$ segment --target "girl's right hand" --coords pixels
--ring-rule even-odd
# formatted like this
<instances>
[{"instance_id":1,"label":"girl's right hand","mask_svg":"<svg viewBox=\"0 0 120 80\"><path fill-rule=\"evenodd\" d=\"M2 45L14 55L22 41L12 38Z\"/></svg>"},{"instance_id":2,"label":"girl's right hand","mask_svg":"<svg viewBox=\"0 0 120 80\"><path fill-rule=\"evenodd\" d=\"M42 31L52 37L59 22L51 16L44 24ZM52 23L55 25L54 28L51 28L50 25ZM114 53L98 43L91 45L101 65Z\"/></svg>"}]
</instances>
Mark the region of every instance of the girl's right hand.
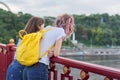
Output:
<instances>
[{"instance_id":1,"label":"girl's right hand","mask_svg":"<svg viewBox=\"0 0 120 80\"><path fill-rule=\"evenodd\" d=\"M54 56L54 51L48 51L48 54L49 58Z\"/></svg>"}]
</instances>

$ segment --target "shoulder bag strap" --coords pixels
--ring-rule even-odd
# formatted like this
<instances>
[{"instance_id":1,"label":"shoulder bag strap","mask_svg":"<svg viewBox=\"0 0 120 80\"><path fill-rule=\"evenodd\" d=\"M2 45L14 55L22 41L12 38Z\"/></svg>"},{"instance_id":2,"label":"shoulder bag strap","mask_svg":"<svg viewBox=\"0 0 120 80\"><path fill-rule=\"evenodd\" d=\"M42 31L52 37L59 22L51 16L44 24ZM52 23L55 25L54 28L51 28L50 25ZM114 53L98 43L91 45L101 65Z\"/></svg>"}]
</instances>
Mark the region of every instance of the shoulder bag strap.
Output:
<instances>
[{"instance_id":1,"label":"shoulder bag strap","mask_svg":"<svg viewBox=\"0 0 120 80\"><path fill-rule=\"evenodd\" d=\"M39 58L39 60L45 56L48 52L48 51L53 49L54 47L54 45L52 45L49 49L44 52ZM49 32L48 31L53 29L53 27L51 27L46 29L45 28L43 36L47 33L45 32Z\"/></svg>"},{"instance_id":2,"label":"shoulder bag strap","mask_svg":"<svg viewBox=\"0 0 120 80\"><path fill-rule=\"evenodd\" d=\"M54 45L52 45L49 49L44 52L39 58L39 60L45 56L48 52L49 51L53 49L54 47Z\"/></svg>"}]
</instances>

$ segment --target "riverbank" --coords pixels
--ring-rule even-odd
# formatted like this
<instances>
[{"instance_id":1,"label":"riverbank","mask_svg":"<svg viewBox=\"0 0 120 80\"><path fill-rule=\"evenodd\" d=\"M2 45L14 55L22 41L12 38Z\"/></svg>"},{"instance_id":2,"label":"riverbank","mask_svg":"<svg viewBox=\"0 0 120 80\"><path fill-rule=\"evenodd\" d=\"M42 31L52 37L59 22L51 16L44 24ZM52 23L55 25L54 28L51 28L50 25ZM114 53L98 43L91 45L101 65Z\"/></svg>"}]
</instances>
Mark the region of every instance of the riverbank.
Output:
<instances>
[{"instance_id":1,"label":"riverbank","mask_svg":"<svg viewBox=\"0 0 120 80\"><path fill-rule=\"evenodd\" d=\"M120 48L86 48L82 49L74 48L62 48L61 50L61 54L59 55L66 56L71 56L75 55L73 56L84 55L118 55L119 57L120 53Z\"/></svg>"}]
</instances>

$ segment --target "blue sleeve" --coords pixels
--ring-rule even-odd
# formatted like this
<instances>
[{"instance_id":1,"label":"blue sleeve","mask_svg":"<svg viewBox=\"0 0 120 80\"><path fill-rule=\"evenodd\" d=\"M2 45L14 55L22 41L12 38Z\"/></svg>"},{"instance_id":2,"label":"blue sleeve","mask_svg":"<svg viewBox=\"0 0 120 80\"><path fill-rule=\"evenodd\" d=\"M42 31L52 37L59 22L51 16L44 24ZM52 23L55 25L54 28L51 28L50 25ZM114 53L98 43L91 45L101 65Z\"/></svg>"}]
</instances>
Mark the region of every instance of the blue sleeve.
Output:
<instances>
[{"instance_id":1,"label":"blue sleeve","mask_svg":"<svg viewBox=\"0 0 120 80\"><path fill-rule=\"evenodd\" d=\"M19 39L17 45L17 47L20 45L21 39ZM14 59L16 59L16 53L15 51ZM17 48L16 49L17 51Z\"/></svg>"},{"instance_id":2,"label":"blue sleeve","mask_svg":"<svg viewBox=\"0 0 120 80\"><path fill-rule=\"evenodd\" d=\"M20 45L21 39L19 39L17 45L17 47Z\"/></svg>"}]
</instances>

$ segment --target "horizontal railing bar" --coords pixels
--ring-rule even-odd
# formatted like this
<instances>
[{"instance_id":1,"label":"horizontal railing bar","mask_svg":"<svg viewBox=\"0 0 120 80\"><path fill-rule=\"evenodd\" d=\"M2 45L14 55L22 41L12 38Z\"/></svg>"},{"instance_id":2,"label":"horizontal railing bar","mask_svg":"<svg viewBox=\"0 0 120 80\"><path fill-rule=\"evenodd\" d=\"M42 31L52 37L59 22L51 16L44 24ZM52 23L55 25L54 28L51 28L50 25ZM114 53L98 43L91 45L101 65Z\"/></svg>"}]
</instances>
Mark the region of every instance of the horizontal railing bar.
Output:
<instances>
[{"instance_id":1,"label":"horizontal railing bar","mask_svg":"<svg viewBox=\"0 0 120 80\"><path fill-rule=\"evenodd\" d=\"M62 57L53 57L52 59L51 57L51 62L53 62L61 64L75 68L84 70L90 72L91 72L102 75L107 76L113 78L120 79L120 70L118 69L116 69L108 67L95 64L85 62L81 61L79 61L75 60Z\"/></svg>"},{"instance_id":2,"label":"horizontal railing bar","mask_svg":"<svg viewBox=\"0 0 120 80\"><path fill-rule=\"evenodd\" d=\"M1 43L0 44L1 49L2 48L6 48L6 45Z\"/></svg>"}]
</instances>

